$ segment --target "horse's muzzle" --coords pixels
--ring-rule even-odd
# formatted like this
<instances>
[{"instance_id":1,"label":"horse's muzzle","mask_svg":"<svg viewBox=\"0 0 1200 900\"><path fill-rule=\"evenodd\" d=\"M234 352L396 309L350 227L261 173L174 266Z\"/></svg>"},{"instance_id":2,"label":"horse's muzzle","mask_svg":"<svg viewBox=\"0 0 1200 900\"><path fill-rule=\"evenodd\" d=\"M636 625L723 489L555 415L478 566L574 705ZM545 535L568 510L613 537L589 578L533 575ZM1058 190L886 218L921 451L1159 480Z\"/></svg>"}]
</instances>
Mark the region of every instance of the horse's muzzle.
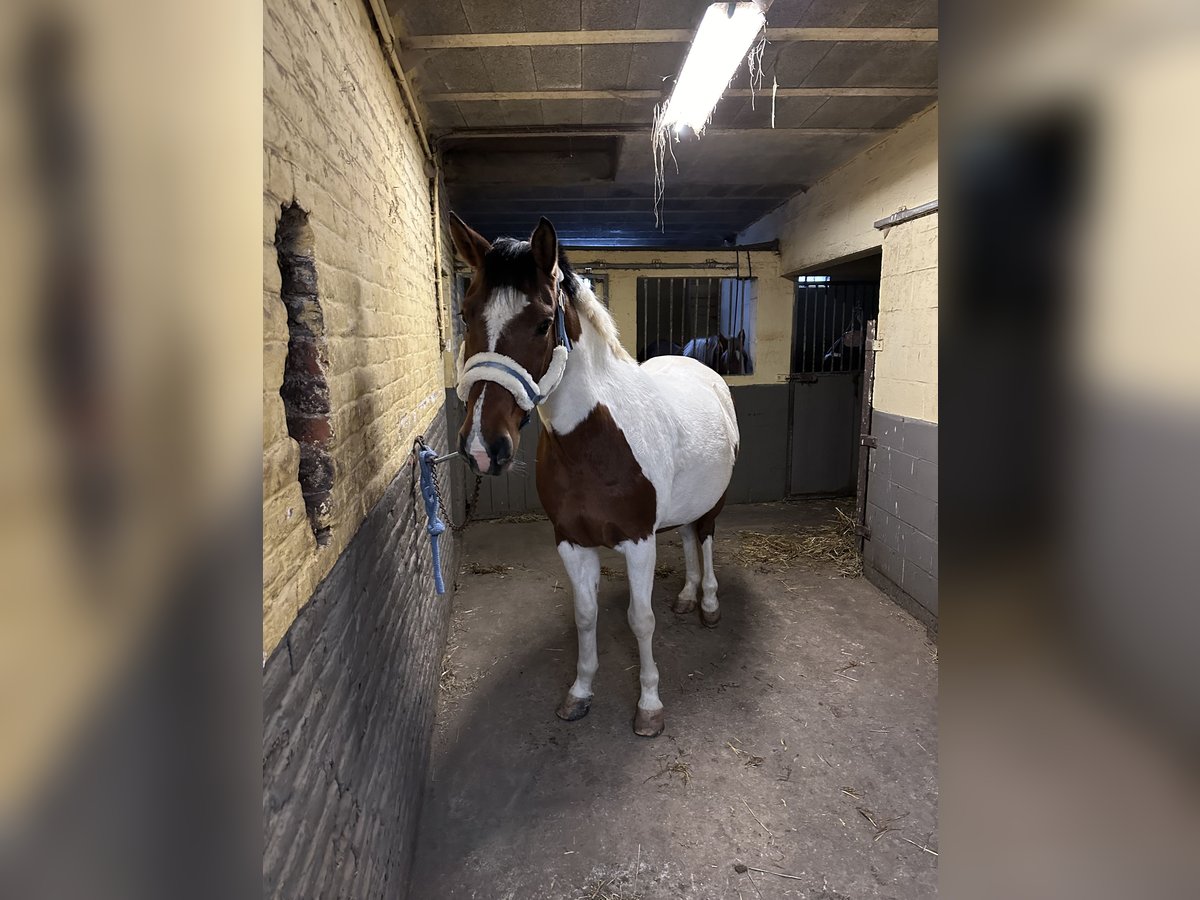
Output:
<instances>
[{"instance_id":1,"label":"horse's muzzle","mask_svg":"<svg viewBox=\"0 0 1200 900\"><path fill-rule=\"evenodd\" d=\"M469 442L466 436L460 437L460 451L474 472L480 474L501 475L513 460L513 447L511 439L506 435L502 435L483 445L477 440Z\"/></svg>"}]
</instances>

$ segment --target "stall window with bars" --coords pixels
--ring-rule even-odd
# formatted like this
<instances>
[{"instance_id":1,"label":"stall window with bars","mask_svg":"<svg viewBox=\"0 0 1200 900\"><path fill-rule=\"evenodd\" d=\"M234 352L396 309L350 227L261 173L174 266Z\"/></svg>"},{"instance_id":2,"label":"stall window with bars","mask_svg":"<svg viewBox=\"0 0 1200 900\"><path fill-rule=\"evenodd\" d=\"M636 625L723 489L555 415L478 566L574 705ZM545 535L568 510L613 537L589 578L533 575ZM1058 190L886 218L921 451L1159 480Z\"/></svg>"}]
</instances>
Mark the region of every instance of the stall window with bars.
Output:
<instances>
[{"instance_id":1,"label":"stall window with bars","mask_svg":"<svg viewBox=\"0 0 1200 900\"><path fill-rule=\"evenodd\" d=\"M794 330L792 373L798 375L810 375L861 371L863 364L863 350L866 322L878 316L879 282L862 281L850 282L811 281L802 276L798 281Z\"/></svg>"},{"instance_id":2,"label":"stall window with bars","mask_svg":"<svg viewBox=\"0 0 1200 900\"><path fill-rule=\"evenodd\" d=\"M637 279L637 345L639 362L662 355L686 355L697 359L724 375L753 374L756 278L684 277L649 277Z\"/></svg>"}]
</instances>

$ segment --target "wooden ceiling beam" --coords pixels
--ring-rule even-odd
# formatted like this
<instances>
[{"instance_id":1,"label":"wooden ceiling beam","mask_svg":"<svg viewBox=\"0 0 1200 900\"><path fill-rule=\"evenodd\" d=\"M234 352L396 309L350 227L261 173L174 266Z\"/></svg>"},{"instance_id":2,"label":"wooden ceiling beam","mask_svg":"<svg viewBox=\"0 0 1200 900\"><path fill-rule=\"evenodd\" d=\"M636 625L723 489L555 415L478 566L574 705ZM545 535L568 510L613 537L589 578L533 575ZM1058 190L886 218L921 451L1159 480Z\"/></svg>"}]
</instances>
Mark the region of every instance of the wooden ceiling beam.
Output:
<instances>
[{"instance_id":1,"label":"wooden ceiling beam","mask_svg":"<svg viewBox=\"0 0 1200 900\"><path fill-rule=\"evenodd\" d=\"M435 50L496 47L623 44L690 43L694 36L694 29L625 29L621 30L597 30L421 35L408 36L403 45L405 50ZM771 43L796 42L938 42L938 28L806 28L802 27L773 28L768 25L765 33Z\"/></svg>"},{"instance_id":2,"label":"wooden ceiling beam","mask_svg":"<svg viewBox=\"0 0 1200 900\"><path fill-rule=\"evenodd\" d=\"M454 128L438 133L437 143L441 145L448 141L463 139L494 138L614 136L650 134L651 123L623 125L579 126L570 125ZM869 128L781 127L776 128L760 127L747 128L727 127L710 127L705 130L704 135L795 134L810 137L837 137L867 135L883 135L892 132L895 128Z\"/></svg>"},{"instance_id":3,"label":"wooden ceiling beam","mask_svg":"<svg viewBox=\"0 0 1200 900\"><path fill-rule=\"evenodd\" d=\"M664 91L639 89L585 90L562 89L564 90L432 92L423 95L426 102L521 101L649 100L658 100L664 96ZM781 98L796 97L926 97L935 98L938 92L935 88L863 87L780 87L774 95ZM748 97L753 95L749 89L731 89L724 92L724 97ZM758 97L771 96L770 87L752 92Z\"/></svg>"}]
</instances>

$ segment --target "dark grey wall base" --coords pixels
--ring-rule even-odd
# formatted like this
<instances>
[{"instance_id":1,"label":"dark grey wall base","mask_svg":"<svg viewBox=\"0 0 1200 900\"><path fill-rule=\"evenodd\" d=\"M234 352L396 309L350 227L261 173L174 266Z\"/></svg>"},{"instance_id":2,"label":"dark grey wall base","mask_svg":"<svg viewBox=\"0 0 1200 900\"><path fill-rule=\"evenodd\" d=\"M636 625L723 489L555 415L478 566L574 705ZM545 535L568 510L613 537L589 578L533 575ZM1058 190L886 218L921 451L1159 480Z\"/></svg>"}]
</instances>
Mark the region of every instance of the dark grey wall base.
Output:
<instances>
[{"instance_id":1,"label":"dark grey wall base","mask_svg":"<svg viewBox=\"0 0 1200 900\"><path fill-rule=\"evenodd\" d=\"M864 561L863 574L867 580L918 621L925 627L931 639L936 640L938 632L938 617L901 588L887 576Z\"/></svg>"},{"instance_id":2,"label":"dark grey wall base","mask_svg":"<svg viewBox=\"0 0 1200 900\"><path fill-rule=\"evenodd\" d=\"M420 803L426 779L441 660L449 617L450 595L435 595L424 508L419 495L411 496L409 469L400 471L264 667L263 802L265 841L263 861L264 897L292 899L326 897L360 898L403 897L410 870ZM448 587L453 584L458 549L449 531L443 540L443 570ZM426 435L431 444L446 446L444 410Z\"/></svg>"},{"instance_id":3,"label":"dark grey wall base","mask_svg":"<svg viewBox=\"0 0 1200 900\"><path fill-rule=\"evenodd\" d=\"M872 433L879 444L870 453L867 495L866 522L871 535L864 545L864 565L879 578L883 578L918 605L936 622L938 611L938 438L936 424L875 411L872 420Z\"/></svg>"},{"instance_id":4,"label":"dark grey wall base","mask_svg":"<svg viewBox=\"0 0 1200 900\"><path fill-rule=\"evenodd\" d=\"M737 386L730 388L737 415L740 435L739 453L727 495L727 503L769 502L782 499L787 495L789 388L787 384Z\"/></svg>"}]
</instances>

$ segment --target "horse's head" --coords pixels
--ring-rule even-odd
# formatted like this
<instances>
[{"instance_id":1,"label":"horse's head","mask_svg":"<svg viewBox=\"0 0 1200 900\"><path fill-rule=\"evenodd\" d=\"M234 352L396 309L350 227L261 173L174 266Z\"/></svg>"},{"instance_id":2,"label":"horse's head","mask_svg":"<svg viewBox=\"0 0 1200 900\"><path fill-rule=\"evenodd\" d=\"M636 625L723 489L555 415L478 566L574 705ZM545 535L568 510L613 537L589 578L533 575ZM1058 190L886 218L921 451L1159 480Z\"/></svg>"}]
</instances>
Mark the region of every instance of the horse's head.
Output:
<instances>
[{"instance_id":1,"label":"horse's head","mask_svg":"<svg viewBox=\"0 0 1200 900\"><path fill-rule=\"evenodd\" d=\"M723 375L743 375L749 373L749 361L745 348L745 334L743 328L736 337L728 337L720 336L720 354L718 368L719 373Z\"/></svg>"},{"instance_id":2,"label":"horse's head","mask_svg":"<svg viewBox=\"0 0 1200 900\"><path fill-rule=\"evenodd\" d=\"M485 370L489 378L472 383L465 397L466 412L459 434L459 449L477 472L498 475L509 467L519 446L519 433L528 413L528 391L521 389L525 374L532 378L534 391L550 367L556 345L555 320L560 278L568 274L565 258L561 258L554 226L543 216L528 242L502 237L492 244L451 213L450 221L451 236L458 252L474 271L460 312L466 329L461 359L468 360L479 354L492 354L518 364L523 374L500 358L501 366ZM575 287L567 276L562 287L572 293ZM572 313L564 298L565 313Z\"/></svg>"}]
</instances>

